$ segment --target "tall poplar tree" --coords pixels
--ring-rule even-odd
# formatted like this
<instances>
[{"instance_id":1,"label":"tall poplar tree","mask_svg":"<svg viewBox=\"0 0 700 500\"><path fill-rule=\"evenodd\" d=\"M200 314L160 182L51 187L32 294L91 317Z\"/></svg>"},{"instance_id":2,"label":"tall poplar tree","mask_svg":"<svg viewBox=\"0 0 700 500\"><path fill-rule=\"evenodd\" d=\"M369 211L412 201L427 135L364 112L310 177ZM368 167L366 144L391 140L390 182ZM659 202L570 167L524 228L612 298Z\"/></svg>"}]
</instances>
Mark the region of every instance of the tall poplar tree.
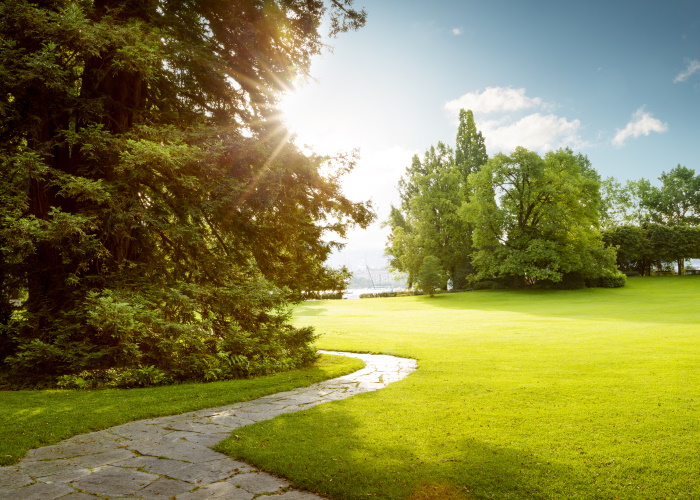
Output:
<instances>
[{"instance_id":1,"label":"tall poplar tree","mask_svg":"<svg viewBox=\"0 0 700 500\"><path fill-rule=\"evenodd\" d=\"M472 111L461 109L459 115L459 123L456 140L455 153L455 166L459 172L462 184L467 188L468 184L467 181L469 175L480 170L483 165L488 161L484 138L481 132L477 130Z\"/></svg>"},{"instance_id":2,"label":"tall poplar tree","mask_svg":"<svg viewBox=\"0 0 700 500\"><path fill-rule=\"evenodd\" d=\"M390 265L394 270L408 273L408 285L413 286L426 256L434 256L440 263L442 274L447 277L455 288L464 288L471 270L470 258L472 229L468 221L461 215L461 208L470 198L468 176L479 169L487 160L483 136L476 128L472 112L461 109L455 150L440 142L436 147L431 146L421 159L416 155L398 185L401 201L400 208L393 207L388 224L392 230L385 252L390 258Z\"/></svg>"},{"instance_id":3,"label":"tall poplar tree","mask_svg":"<svg viewBox=\"0 0 700 500\"><path fill-rule=\"evenodd\" d=\"M154 366L170 379L214 378L293 367L313 358L310 331L294 329L286 323L285 305L300 298L302 290L339 288L346 276L322 265L336 243L323 237L330 233L342 236L349 224L367 225L372 217L367 205L350 201L342 195L337 175L322 175L320 167L329 159L301 154L276 117L275 102L297 77L308 72L311 57L324 48L319 28L326 17L333 35L362 26L366 14L352 8L352 0L244 0L224 3L217 0L68 0L54 1L4 0L0 8L0 370L18 377L54 376L88 370L136 370ZM340 158L340 170L352 166Z\"/></svg>"}]
</instances>

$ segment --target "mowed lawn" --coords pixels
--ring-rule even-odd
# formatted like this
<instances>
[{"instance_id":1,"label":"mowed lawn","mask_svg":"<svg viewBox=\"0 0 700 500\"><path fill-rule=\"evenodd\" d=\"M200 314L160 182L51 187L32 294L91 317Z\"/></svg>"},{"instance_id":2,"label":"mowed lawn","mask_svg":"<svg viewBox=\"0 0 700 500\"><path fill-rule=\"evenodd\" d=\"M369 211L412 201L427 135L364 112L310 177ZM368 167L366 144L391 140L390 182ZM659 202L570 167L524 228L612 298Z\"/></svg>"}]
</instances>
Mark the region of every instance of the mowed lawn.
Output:
<instances>
[{"instance_id":1,"label":"mowed lawn","mask_svg":"<svg viewBox=\"0 0 700 500\"><path fill-rule=\"evenodd\" d=\"M293 480L293 484L337 498L439 499L667 499L700 498L700 276L631 278L625 288L566 291L482 291L419 297L308 302L295 311L296 325L314 325L322 336L318 343L320 348L383 353L416 358L420 368L406 379L381 390L240 429L219 448Z\"/></svg>"}]
</instances>

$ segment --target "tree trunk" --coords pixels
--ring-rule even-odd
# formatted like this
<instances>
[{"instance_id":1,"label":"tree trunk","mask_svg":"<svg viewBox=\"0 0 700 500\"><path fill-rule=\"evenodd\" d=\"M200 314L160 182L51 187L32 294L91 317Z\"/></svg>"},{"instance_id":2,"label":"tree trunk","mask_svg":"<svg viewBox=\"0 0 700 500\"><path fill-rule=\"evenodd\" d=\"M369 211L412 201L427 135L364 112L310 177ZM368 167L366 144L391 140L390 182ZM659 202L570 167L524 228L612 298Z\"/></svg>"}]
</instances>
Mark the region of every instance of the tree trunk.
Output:
<instances>
[{"instance_id":1,"label":"tree trunk","mask_svg":"<svg viewBox=\"0 0 700 500\"><path fill-rule=\"evenodd\" d=\"M57 249L48 242L44 241L39 241L36 246L36 251L30 260L28 270L28 296L27 307L29 312L37 312L55 301L60 295L60 280L56 275L60 270L61 260ZM29 147L36 151L41 149L54 138L52 132L55 128L49 115L50 92L41 82L28 91L32 96L29 114L37 119L37 125L29 139ZM30 180L29 189L29 212L38 220L48 221L51 207L55 205L55 188L48 185L45 179L34 175ZM42 158L48 166L53 167L54 163L53 153L49 153Z\"/></svg>"}]
</instances>

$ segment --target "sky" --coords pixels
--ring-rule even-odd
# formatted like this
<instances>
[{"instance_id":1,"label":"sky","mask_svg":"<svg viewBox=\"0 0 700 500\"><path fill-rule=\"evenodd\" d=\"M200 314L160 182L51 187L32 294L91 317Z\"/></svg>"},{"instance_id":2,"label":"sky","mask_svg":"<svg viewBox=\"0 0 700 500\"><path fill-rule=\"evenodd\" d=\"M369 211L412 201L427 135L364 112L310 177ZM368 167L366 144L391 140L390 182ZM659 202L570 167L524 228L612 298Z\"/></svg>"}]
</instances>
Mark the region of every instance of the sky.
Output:
<instances>
[{"instance_id":1,"label":"sky","mask_svg":"<svg viewBox=\"0 0 700 500\"><path fill-rule=\"evenodd\" d=\"M344 191L352 200L372 200L378 219L368 230L352 230L344 250L331 256L330 265L380 267L386 262L383 253L388 231L379 224L386 219L392 204L399 205L396 184L415 154L421 155L439 140L454 147L459 108L471 109L490 156L522 146L540 153L566 146L586 155L603 178L612 176L621 181L645 177L656 183L661 173L681 164L700 173L700 2L696 0L637 1L617 0L574 2L563 0L355 0L356 7L364 7L368 15L366 27L327 41L334 48L313 60L310 79L299 83L283 102L288 124L297 133L297 142L326 153L358 149L361 156L354 170L344 180Z\"/></svg>"}]
</instances>

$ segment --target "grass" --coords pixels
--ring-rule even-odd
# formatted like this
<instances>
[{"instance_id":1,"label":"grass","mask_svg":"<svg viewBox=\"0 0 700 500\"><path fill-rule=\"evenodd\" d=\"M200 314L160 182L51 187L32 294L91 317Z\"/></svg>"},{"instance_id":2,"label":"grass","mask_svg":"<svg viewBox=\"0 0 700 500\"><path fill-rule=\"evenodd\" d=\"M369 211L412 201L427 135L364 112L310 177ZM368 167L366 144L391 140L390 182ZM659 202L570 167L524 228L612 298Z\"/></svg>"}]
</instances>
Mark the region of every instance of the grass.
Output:
<instances>
[{"instance_id":1,"label":"grass","mask_svg":"<svg viewBox=\"0 0 700 500\"><path fill-rule=\"evenodd\" d=\"M700 325L700 277L631 278L625 288L566 291L484 291L445 295L346 301L309 302L295 310L295 323L316 326L321 336L320 348L380 352L419 359L419 371L383 390L324 405L237 430L238 439L224 441L218 449L291 479L293 484L339 499L379 498L394 499L700 499Z\"/></svg>"},{"instance_id":2,"label":"grass","mask_svg":"<svg viewBox=\"0 0 700 500\"><path fill-rule=\"evenodd\" d=\"M312 367L258 378L207 383L195 383L140 389L115 389L86 391L72 390L44 390L6 391L0 392L0 465L12 465L25 455L29 449L52 444L75 435L103 429L131 421L181 413L251 400L270 394L306 386L319 381L340 376L359 369L364 365L360 360L340 356L322 355Z\"/></svg>"}]
</instances>

